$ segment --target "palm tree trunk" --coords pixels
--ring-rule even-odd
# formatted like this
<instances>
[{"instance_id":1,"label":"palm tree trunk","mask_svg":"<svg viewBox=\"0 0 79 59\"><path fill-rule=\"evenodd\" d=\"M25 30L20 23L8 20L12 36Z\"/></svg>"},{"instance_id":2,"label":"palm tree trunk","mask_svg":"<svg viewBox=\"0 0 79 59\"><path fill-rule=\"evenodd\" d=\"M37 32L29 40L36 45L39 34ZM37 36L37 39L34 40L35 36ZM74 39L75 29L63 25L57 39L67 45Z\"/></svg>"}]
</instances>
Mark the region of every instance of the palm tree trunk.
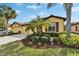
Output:
<instances>
[{"instance_id":1,"label":"palm tree trunk","mask_svg":"<svg viewBox=\"0 0 79 59\"><path fill-rule=\"evenodd\" d=\"M34 35L35 33L34 29L31 29L33 33Z\"/></svg>"},{"instance_id":2,"label":"palm tree trunk","mask_svg":"<svg viewBox=\"0 0 79 59\"><path fill-rule=\"evenodd\" d=\"M40 30L39 35L39 39L41 39L42 35L42 26L38 26L41 28L39 28Z\"/></svg>"},{"instance_id":3,"label":"palm tree trunk","mask_svg":"<svg viewBox=\"0 0 79 59\"><path fill-rule=\"evenodd\" d=\"M66 12L67 22L66 26L68 27L66 29L67 33L66 37L69 38L71 37L71 9L72 9L70 5L67 5Z\"/></svg>"}]
</instances>

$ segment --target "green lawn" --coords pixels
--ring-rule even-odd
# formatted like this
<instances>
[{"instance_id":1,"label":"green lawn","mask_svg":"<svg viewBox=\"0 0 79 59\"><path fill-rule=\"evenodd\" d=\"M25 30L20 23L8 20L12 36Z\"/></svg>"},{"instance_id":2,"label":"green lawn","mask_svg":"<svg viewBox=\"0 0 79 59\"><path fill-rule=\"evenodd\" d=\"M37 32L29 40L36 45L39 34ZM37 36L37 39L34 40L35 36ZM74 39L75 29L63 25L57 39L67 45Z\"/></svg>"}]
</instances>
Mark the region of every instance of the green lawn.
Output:
<instances>
[{"instance_id":1,"label":"green lawn","mask_svg":"<svg viewBox=\"0 0 79 59\"><path fill-rule=\"evenodd\" d=\"M9 56L13 55L14 56L18 56L16 55L21 56L19 55L24 56L65 56L69 55L74 56L72 55L77 56L79 56L79 49L65 48L55 48L41 49L35 49L23 46L20 42L16 41L17 42L13 42L5 45L0 46L0 55L4 55L7 56L5 55Z\"/></svg>"}]
</instances>

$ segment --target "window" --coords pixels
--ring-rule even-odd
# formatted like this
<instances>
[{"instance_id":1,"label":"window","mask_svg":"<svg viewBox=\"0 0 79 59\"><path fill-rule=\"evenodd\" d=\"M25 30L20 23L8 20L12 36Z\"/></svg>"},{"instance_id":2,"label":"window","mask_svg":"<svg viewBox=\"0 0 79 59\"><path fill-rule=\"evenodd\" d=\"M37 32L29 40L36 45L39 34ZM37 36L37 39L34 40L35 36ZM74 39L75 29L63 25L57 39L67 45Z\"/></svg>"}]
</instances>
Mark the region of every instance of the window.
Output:
<instances>
[{"instance_id":1,"label":"window","mask_svg":"<svg viewBox=\"0 0 79 59\"><path fill-rule=\"evenodd\" d=\"M50 23L48 29L48 31L52 31L55 32L56 28L56 23Z\"/></svg>"},{"instance_id":2,"label":"window","mask_svg":"<svg viewBox=\"0 0 79 59\"><path fill-rule=\"evenodd\" d=\"M48 31L55 32L59 32L59 23L57 22L53 23L50 23L48 27Z\"/></svg>"}]
</instances>

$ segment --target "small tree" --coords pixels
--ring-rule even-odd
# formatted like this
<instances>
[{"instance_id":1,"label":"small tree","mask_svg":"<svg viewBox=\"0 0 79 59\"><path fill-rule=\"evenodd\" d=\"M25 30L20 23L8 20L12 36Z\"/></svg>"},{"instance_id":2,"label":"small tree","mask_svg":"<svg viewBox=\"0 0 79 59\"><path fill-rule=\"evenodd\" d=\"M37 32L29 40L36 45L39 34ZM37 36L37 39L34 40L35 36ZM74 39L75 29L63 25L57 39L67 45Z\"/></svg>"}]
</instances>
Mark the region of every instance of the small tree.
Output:
<instances>
[{"instance_id":1,"label":"small tree","mask_svg":"<svg viewBox=\"0 0 79 59\"><path fill-rule=\"evenodd\" d=\"M26 31L30 29L34 32L32 33L37 33L33 30L35 30L35 28L39 28L39 37L41 37L42 33L42 27L44 27L42 26L47 27L50 22L49 20L45 20L44 18L40 18L38 15L37 18L32 20L30 23L30 25L26 27Z\"/></svg>"},{"instance_id":2,"label":"small tree","mask_svg":"<svg viewBox=\"0 0 79 59\"><path fill-rule=\"evenodd\" d=\"M1 12L0 16L2 16L4 18L5 22L5 26L6 34L8 34L8 22L11 18L12 19L16 18L16 11L11 8L12 7L5 6L1 6L0 9Z\"/></svg>"},{"instance_id":3,"label":"small tree","mask_svg":"<svg viewBox=\"0 0 79 59\"><path fill-rule=\"evenodd\" d=\"M26 25L26 31L30 30L34 33L32 34L35 34L35 30L34 32L35 28L34 24L30 23L27 27Z\"/></svg>"},{"instance_id":4,"label":"small tree","mask_svg":"<svg viewBox=\"0 0 79 59\"><path fill-rule=\"evenodd\" d=\"M0 17L0 29L4 30L4 21L2 17Z\"/></svg>"},{"instance_id":5,"label":"small tree","mask_svg":"<svg viewBox=\"0 0 79 59\"><path fill-rule=\"evenodd\" d=\"M42 35L42 31L43 27L47 27L50 22L50 20L47 20L43 18L40 18L38 15L36 19L37 20L33 20L36 22L36 28L37 26L39 30L39 34Z\"/></svg>"}]
</instances>

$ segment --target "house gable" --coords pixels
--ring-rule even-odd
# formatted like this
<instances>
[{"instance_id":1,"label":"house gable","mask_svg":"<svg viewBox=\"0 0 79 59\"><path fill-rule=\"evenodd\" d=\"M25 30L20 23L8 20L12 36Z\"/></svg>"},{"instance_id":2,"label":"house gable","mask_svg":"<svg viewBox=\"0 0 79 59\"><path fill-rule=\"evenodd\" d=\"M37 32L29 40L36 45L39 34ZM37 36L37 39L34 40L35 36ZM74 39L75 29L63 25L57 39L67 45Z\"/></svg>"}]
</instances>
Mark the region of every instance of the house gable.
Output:
<instances>
[{"instance_id":1,"label":"house gable","mask_svg":"<svg viewBox=\"0 0 79 59\"><path fill-rule=\"evenodd\" d=\"M64 32L64 23L66 20L66 18L58 16L51 15L49 16L44 18L45 20L49 20L51 22L48 24L55 23L56 27L55 31L58 32ZM45 29L42 30L45 32ZM48 27L46 30L48 31Z\"/></svg>"},{"instance_id":2,"label":"house gable","mask_svg":"<svg viewBox=\"0 0 79 59\"><path fill-rule=\"evenodd\" d=\"M67 18L58 16L52 15L49 16L44 18L46 20L52 18L54 18L66 21L66 19Z\"/></svg>"}]
</instances>

